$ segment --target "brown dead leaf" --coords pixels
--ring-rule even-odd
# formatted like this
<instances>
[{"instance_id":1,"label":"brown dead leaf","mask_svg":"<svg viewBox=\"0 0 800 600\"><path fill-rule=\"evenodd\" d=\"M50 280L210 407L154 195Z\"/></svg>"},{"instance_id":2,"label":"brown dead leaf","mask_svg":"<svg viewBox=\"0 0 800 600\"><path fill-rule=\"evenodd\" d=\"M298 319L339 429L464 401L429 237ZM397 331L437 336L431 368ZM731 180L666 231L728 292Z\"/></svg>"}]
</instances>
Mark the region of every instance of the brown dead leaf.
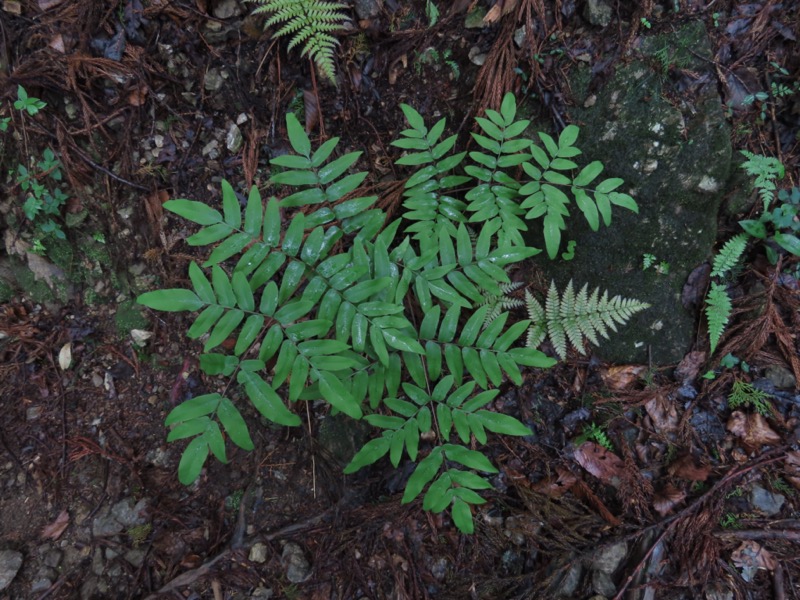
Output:
<instances>
[{"instance_id":1,"label":"brown dead leaf","mask_svg":"<svg viewBox=\"0 0 800 600\"><path fill-rule=\"evenodd\" d=\"M624 462L619 457L602 446L593 442L584 442L575 452L575 459L581 467L605 483L618 487L626 475Z\"/></svg>"},{"instance_id":2,"label":"brown dead leaf","mask_svg":"<svg viewBox=\"0 0 800 600\"><path fill-rule=\"evenodd\" d=\"M726 429L741 439L744 445L750 449L756 449L764 445L776 445L781 442L781 438L770 426L766 419L761 414L757 413L748 415L740 411L734 411L731 415L726 425Z\"/></svg>"},{"instance_id":3,"label":"brown dead leaf","mask_svg":"<svg viewBox=\"0 0 800 600\"><path fill-rule=\"evenodd\" d=\"M619 365L600 370L600 374L603 381L607 388L612 391L621 391L630 387L646 372L647 368L642 365Z\"/></svg>"},{"instance_id":4,"label":"brown dead leaf","mask_svg":"<svg viewBox=\"0 0 800 600\"><path fill-rule=\"evenodd\" d=\"M667 484L662 490L655 494L653 501L653 508L663 517L670 513L672 510L686 498L686 493L670 484Z\"/></svg>"},{"instance_id":5,"label":"brown dead leaf","mask_svg":"<svg viewBox=\"0 0 800 600\"><path fill-rule=\"evenodd\" d=\"M577 482L577 477L568 470L560 467L556 469L558 476L557 478L550 477L542 480L532 485L531 489L539 493L552 498L557 498L562 496Z\"/></svg>"},{"instance_id":6,"label":"brown dead leaf","mask_svg":"<svg viewBox=\"0 0 800 600\"><path fill-rule=\"evenodd\" d=\"M57 540L62 534L70 522L70 517L67 510L63 510L53 522L45 526L42 531L41 534L42 539L48 539Z\"/></svg>"},{"instance_id":7,"label":"brown dead leaf","mask_svg":"<svg viewBox=\"0 0 800 600\"><path fill-rule=\"evenodd\" d=\"M160 233L162 228L161 221L163 214L163 203L169 200L169 193L165 190L159 190L148 195L145 199L145 211L149 222L156 234Z\"/></svg>"},{"instance_id":8,"label":"brown dead leaf","mask_svg":"<svg viewBox=\"0 0 800 600\"><path fill-rule=\"evenodd\" d=\"M747 568L764 569L772 571L777 567L777 562L770 552L753 540L749 540L742 543L741 546L732 552L731 557L732 562L739 568Z\"/></svg>"},{"instance_id":9,"label":"brown dead leaf","mask_svg":"<svg viewBox=\"0 0 800 600\"><path fill-rule=\"evenodd\" d=\"M702 366L705 362L707 356L705 352L699 351L692 351L683 358L677 367L674 374L676 380L685 383L694 381L697 377Z\"/></svg>"},{"instance_id":10,"label":"brown dead leaf","mask_svg":"<svg viewBox=\"0 0 800 600\"><path fill-rule=\"evenodd\" d=\"M707 465L700 464L691 454L686 454L676 460L669 466L668 471L670 475L683 479L691 481L705 481L710 473L711 467Z\"/></svg>"},{"instance_id":11,"label":"brown dead leaf","mask_svg":"<svg viewBox=\"0 0 800 600\"><path fill-rule=\"evenodd\" d=\"M145 103L148 92L148 88L146 86L142 85L131 91L128 97L128 102L131 106L140 107Z\"/></svg>"},{"instance_id":12,"label":"brown dead leaf","mask_svg":"<svg viewBox=\"0 0 800 600\"><path fill-rule=\"evenodd\" d=\"M669 433L674 432L678 429L679 417L677 411L673 403L662 393L657 393L652 399L647 401L644 406L646 411L650 418L656 431L662 433Z\"/></svg>"},{"instance_id":13,"label":"brown dead leaf","mask_svg":"<svg viewBox=\"0 0 800 600\"><path fill-rule=\"evenodd\" d=\"M62 34L58 33L52 38L48 46L55 51L61 54L66 54L66 48L64 43L64 39Z\"/></svg>"},{"instance_id":14,"label":"brown dead leaf","mask_svg":"<svg viewBox=\"0 0 800 600\"><path fill-rule=\"evenodd\" d=\"M38 6L42 11L46 11L59 5L65 1L63 0L38 0Z\"/></svg>"},{"instance_id":15,"label":"brown dead leaf","mask_svg":"<svg viewBox=\"0 0 800 600\"><path fill-rule=\"evenodd\" d=\"M401 72L407 69L408 65L408 58L406 54L403 54L393 61L389 67L388 72L388 83L391 85L395 85L398 78Z\"/></svg>"},{"instance_id":16,"label":"brown dead leaf","mask_svg":"<svg viewBox=\"0 0 800 600\"><path fill-rule=\"evenodd\" d=\"M320 118L319 101L313 90L305 89L303 91L305 122L305 130L308 134L315 129L319 124Z\"/></svg>"},{"instance_id":17,"label":"brown dead leaf","mask_svg":"<svg viewBox=\"0 0 800 600\"><path fill-rule=\"evenodd\" d=\"M17 0L3 0L2 10L16 16L20 16L22 13L22 7L21 3Z\"/></svg>"},{"instance_id":18,"label":"brown dead leaf","mask_svg":"<svg viewBox=\"0 0 800 600\"><path fill-rule=\"evenodd\" d=\"M800 490L800 451L790 451L792 452L787 452L784 467L787 480L796 488Z\"/></svg>"}]
</instances>

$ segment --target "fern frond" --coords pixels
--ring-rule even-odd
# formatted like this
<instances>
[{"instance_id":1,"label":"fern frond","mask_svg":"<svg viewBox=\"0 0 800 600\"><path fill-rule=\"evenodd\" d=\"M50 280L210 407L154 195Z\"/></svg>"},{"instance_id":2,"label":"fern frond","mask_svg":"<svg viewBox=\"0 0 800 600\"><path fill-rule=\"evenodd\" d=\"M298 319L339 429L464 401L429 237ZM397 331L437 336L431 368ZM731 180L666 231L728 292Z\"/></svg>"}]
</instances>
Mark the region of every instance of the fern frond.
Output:
<instances>
[{"instance_id":1,"label":"fern frond","mask_svg":"<svg viewBox=\"0 0 800 600\"><path fill-rule=\"evenodd\" d=\"M746 233L739 233L725 243L718 253L714 258L711 274L712 277L722 277L736 265L744 251L747 245L748 237Z\"/></svg>"},{"instance_id":2,"label":"fern frond","mask_svg":"<svg viewBox=\"0 0 800 600\"><path fill-rule=\"evenodd\" d=\"M254 14L267 13L271 15L265 23L265 27L282 25L272 36L277 37L292 36L287 50L291 50L297 46L303 45L301 56L308 56L316 65L321 75L332 83L336 84L335 77L336 73L334 60L335 50L340 42L330 33L339 29L348 18L343 11L347 8L344 4L319 0L248 0L262 5L254 10Z\"/></svg>"},{"instance_id":3,"label":"fern frond","mask_svg":"<svg viewBox=\"0 0 800 600\"><path fill-rule=\"evenodd\" d=\"M706 299L706 306L705 310L708 321L709 337L711 348L711 353L713 354L722 335L726 327L732 311L732 304L724 285L713 282Z\"/></svg>"},{"instance_id":4,"label":"fern frond","mask_svg":"<svg viewBox=\"0 0 800 600\"><path fill-rule=\"evenodd\" d=\"M487 313L484 324L486 326L496 319L502 312L525 306L525 302L521 299L510 296L510 294L524 286L524 282L510 282L506 283L499 283L498 285L503 295L498 295L489 293L484 290L481 290L484 300L478 305L487 305L490 307Z\"/></svg>"},{"instance_id":5,"label":"fern frond","mask_svg":"<svg viewBox=\"0 0 800 600\"><path fill-rule=\"evenodd\" d=\"M526 291L526 304L528 316L532 323L528 332L528 347L537 346L548 336L559 358L566 359L567 341L582 354L584 337L595 345L599 345L598 335L608 339L608 328L616 332L618 324L623 325L635 314L649 307L649 304L633 299L627 299L617 296L609 299L607 290L601 295L598 287L590 294L586 283L576 295L571 280L560 297L554 282L551 282L544 308L530 293Z\"/></svg>"}]
</instances>

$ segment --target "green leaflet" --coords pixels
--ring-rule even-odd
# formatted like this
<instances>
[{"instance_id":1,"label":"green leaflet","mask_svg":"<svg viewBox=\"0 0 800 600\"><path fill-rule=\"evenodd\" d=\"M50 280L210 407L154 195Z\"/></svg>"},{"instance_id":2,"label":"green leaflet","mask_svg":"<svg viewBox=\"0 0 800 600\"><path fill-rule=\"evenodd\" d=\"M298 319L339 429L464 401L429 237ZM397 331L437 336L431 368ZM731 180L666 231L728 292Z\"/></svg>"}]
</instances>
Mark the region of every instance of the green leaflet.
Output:
<instances>
[{"instance_id":1,"label":"green leaflet","mask_svg":"<svg viewBox=\"0 0 800 600\"><path fill-rule=\"evenodd\" d=\"M402 195L402 214L389 223L375 196L358 196L367 174L353 169L361 158L360 152L338 153L338 138L330 138L316 149L301 123L291 114L286 117L286 133L292 152L272 159L271 185L279 196L264 200L254 186L244 200L227 180L221 183L220 210L192 200L168 201L166 208L202 227L187 239L209 257L188 266L189 289L166 289L141 294L139 302L159 311L196 311L187 336L204 342L199 363L211 386L239 385L232 398L246 398L261 415L278 426L301 425L293 403L323 400L332 410L366 422L381 432L356 453L344 473L352 473L388 456L390 465L399 466L405 457L416 465L403 494L403 503L419 498L425 511L450 511L455 526L465 533L474 531L472 507L486 502L479 492L492 487L485 475L498 471L481 449L491 435L527 436L531 430L514 416L494 410L493 404L506 380L520 386L525 368L548 368L556 361L534 348L548 335L562 357L569 343L580 349L585 338L595 343L647 305L582 289L576 293L570 283L562 295L553 284L544 301L521 297L526 283L514 275L513 265L541 252L525 243L526 219L542 219L545 248L554 255L575 203L593 230L610 223L613 206L637 211L636 202L620 190L624 182L616 178L601 179L602 163L579 164L578 127L569 125L556 137L540 134L533 143L526 131L530 122L516 119L516 99L508 94L497 111L489 109L478 119L472 152L456 152L459 140L442 118L428 128L422 115L407 105L401 107L409 126L392 145L404 154L396 163L411 167ZM177 474L187 484L198 477L209 455L226 462L225 438L246 451L255 445L244 416L231 399L214 392L181 403L167 416L168 441L186 445ZM320 43L306 26L328 35L339 26L338 4L308 0L263 0L261 8L281 35L295 35L289 45L307 44L302 50L316 61L335 47L335 38ZM518 319L522 306L528 308L528 319ZM790 248L797 239L780 238Z\"/></svg>"}]
</instances>

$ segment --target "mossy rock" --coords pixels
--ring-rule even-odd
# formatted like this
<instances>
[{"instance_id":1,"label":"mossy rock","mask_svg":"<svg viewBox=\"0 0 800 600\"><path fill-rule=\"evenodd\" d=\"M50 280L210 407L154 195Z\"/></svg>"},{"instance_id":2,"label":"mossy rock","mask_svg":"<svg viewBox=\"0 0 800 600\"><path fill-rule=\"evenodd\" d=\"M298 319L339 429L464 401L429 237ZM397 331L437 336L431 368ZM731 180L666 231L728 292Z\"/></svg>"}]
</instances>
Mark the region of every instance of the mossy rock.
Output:
<instances>
[{"instance_id":1,"label":"mossy rock","mask_svg":"<svg viewBox=\"0 0 800 600\"><path fill-rule=\"evenodd\" d=\"M115 315L115 323L120 337L127 338L133 329L147 329L149 322L142 312L141 307L134 300L131 300L120 303L117 308Z\"/></svg>"},{"instance_id":2,"label":"mossy rock","mask_svg":"<svg viewBox=\"0 0 800 600\"><path fill-rule=\"evenodd\" d=\"M598 91L590 91L590 69L578 67L571 74L574 107L569 110L569 121L582 127L576 146L583 150L580 165L599 159L606 166L602 177L621 177L627 183L619 190L633 195L639 205L639 215L615 206L611 227L592 232L576 207L571 207L571 218L562 240L578 240L574 259L568 262L537 257L537 263L562 291L571 278L578 287L584 284L652 304L651 308L636 315L596 351L600 357L613 362L647 362L662 365L678 362L690 347L695 337L697 315L681 306L681 291L690 271L711 257L717 234L717 215L732 168L730 134L716 86L709 40L702 23L694 21L676 32L648 38L642 43L643 56L626 64L620 63L612 77ZM676 94L673 78L681 75L664 71L664 62L651 53L667 47L667 57L696 74L704 84L693 87L690 101ZM669 264L668 274L641 268L645 253ZM541 234L534 223L531 243L541 247Z\"/></svg>"}]
</instances>

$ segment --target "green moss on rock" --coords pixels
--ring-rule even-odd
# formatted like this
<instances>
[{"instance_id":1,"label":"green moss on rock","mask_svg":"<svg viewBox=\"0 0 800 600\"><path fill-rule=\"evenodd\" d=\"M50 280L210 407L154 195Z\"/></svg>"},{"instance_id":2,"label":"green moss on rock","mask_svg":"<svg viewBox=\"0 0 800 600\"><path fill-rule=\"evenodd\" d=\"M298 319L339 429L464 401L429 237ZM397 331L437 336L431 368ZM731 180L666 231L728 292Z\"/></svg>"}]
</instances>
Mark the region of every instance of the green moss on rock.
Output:
<instances>
[{"instance_id":1,"label":"green moss on rock","mask_svg":"<svg viewBox=\"0 0 800 600\"><path fill-rule=\"evenodd\" d=\"M598 91L590 92L588 68L579 68L570 75L575 107L569 113L570 121L582 126L577 146L583 150L583 163L599 159L605 166L604 176L622 177L627 184L620 190L632 194L640 207L639 215L615 208L611 228L592 232L574 206L564 239L578 240L575 257L571 262L539 260L538 265L563 289L571 278L580 286L585 282L617 294L650 303L653 307L637 315L596 352L603 358L616 362L652 360L655 365L678 362L694 340L696 315L681 306L681 290L689 273L709 257L716 239L718 210L731 170L731 147L729 130L714 81L713 65L700 57L710 56L710 45L702 23L691 23L674 33L659 36L642 44L643 49L671 48L676 61L708 80L708 84L695 86L691 100L676 100L669 73L665 73L662 62L649 55L619 66L613 76ZM668 274L658 274L653 270L643 271L641 267L645 252L671 264Z\"/></svg>"}]
</instances>

